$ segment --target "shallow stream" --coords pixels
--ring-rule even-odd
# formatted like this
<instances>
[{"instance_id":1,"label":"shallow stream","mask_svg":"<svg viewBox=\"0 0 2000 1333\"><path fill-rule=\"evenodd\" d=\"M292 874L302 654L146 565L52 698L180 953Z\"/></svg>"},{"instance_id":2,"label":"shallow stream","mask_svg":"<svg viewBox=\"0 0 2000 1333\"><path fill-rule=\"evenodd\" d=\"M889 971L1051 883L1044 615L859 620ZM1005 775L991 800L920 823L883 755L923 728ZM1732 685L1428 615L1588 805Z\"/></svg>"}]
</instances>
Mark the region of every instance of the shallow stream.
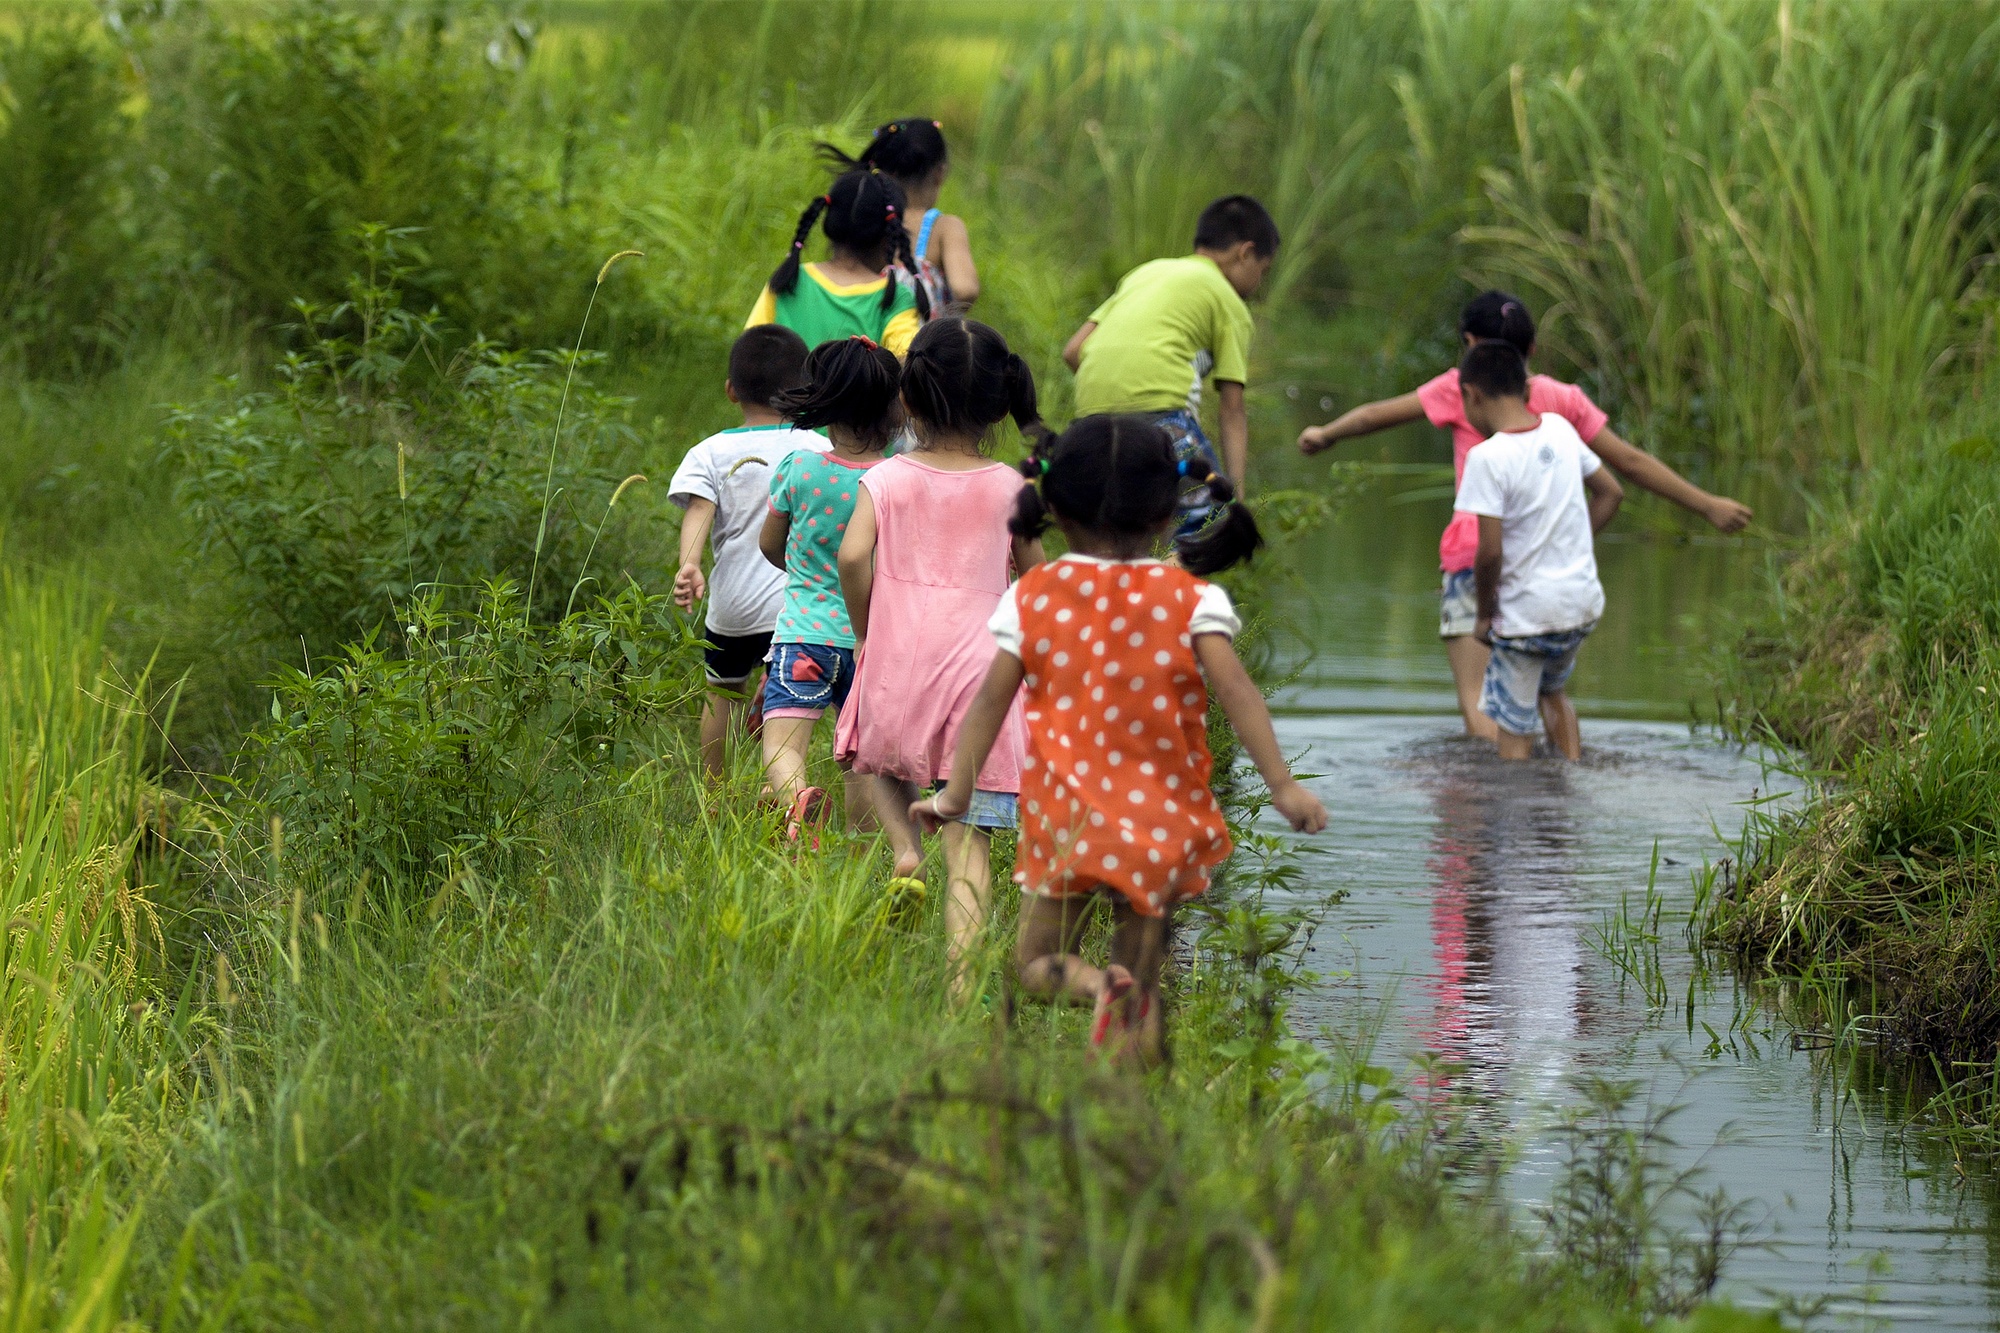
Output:
<instances>
[{"instance_id":1,"label":"shallow stream","mask_svg":"<svg viewBox=\"0 0 2000 1333\"><path fill-rule=\"evenodd\" d=\"M1738 1253L1724 1270L1723 1293L1752 1304L1824 1302L1835 1325L1989 1329L2000 1322L2000 1247L1994 1178L1899 1123L1909 1089L1865 1058L1802 1045L1726 968L1700 969L1682 937L1697 867L1728 855L1749 800L1790 790L1757 755L1689 722L1699 680L1684 657L1701 621L1760 584L1764 554L1755 544L1608 539L1599 550L1609 609L1586 648L1571 690L1583 719L1584 763L1504 766L1462 735L1436 625L1436 543L1448 501L1409 497L1420 478L1392 479L1303 547L1279 604L1292 637L1280 652L1300 673L1276 698L1280 737L1334 814L1328 834L1303 842L1306 902L1344 891L1317 929L1306 965L1326 977L1294 1015L1306 1027L1347 1035L1379 1022L1374 1058L1417 1084L1423 1052L1443 1056L1473 1133L1505 1158L1507 1193L1526 1204L1543 1196L1561 1158L1551 1123L1580 1100L1572 1080L1586 1074L1637 1080L1654 1105L1682 1107L1670 1123L1675 1164L1703 1164L1706 1184L1743 1203L1760 1245ZM1642 911L1657 846L1659 1005L1596 938L1610 917ZM1431 433L1407 430L1385 455L1412 460L1441 457Z\"/></svg>"}]
</instances>

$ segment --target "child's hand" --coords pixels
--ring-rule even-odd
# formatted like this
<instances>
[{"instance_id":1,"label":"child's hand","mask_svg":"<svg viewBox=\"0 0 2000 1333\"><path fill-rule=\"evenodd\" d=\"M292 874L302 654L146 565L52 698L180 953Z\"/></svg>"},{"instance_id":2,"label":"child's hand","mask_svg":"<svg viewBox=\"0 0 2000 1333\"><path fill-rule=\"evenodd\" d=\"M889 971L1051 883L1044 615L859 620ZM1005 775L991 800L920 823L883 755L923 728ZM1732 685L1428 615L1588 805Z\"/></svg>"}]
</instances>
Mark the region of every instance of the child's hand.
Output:
<instances>
[{"instance_id":1,"label":"child's hand","mask_svg":"<svg viewBox=\"0 0 2000 1333\"><path fill-rule=\"evenodd\" d=\"M948 789L932 797L914 802L909 807L909 818L924 831L930 833L937 833L944 824L963 816L969 807L969 800L957 804L955 809L947 799L950 793Z\"/></svg>"},{"instance_id":2,"label":"child's hand","mask_svg":"<svg viewBox=\"0 0 2000 1333\"><path fill-rule=\"evenodd\" d=\"M1294 831L1311 834L1322 832L1328 822L1328 814L1322 802L1295 779L1289 779L1272 788L1272 806L1285 817Z\"/></svg>"},{"instance_id":3,"label":"child's hand","mask_svg":"<svg viewBox=\"0 0 2000 1333\"><path fill-rule=\"evenodd\" d=\"M1297 444L1301 453L1310 456L1332 446L1334 441L1328 437L1327 428L1323 426L1306 427L1299 435Z\"/></svg>"},{"instance_id":4,"label":"child's hand","mask_svg":"<svg viewBox=\"0 0 2000 1333\"><path fill-rule=\"evenodd\" d=\"M1728 497L1714 497L1704 510L1704 517L1717 529L1725 534L1736 533L1748 525L1754 514L1748 506Z\"/></svg>"},{"instance_id":5,"label":"child's hand","mask_svg":"<svg viewBox=\"0 0 2000 1333\"><path fill-rule=\"evenodd\" d=\"M1476 620L1472 636L1476 641L1490 648L1492 644L1492 617L1480 616Z\"/></svg>"},{"instance_id":6,"label":"child's hand","mask_svg":"<svg viewBox=\"0 0 2000 1333\"><path fill-rule=\"evenodd\" d=\"M704 598L707 591L705 579L699 564L690 562L681 566L674 578L672 595L675 605L684 611L690 610L696 602Z\"/></svg>"}]
</instances>

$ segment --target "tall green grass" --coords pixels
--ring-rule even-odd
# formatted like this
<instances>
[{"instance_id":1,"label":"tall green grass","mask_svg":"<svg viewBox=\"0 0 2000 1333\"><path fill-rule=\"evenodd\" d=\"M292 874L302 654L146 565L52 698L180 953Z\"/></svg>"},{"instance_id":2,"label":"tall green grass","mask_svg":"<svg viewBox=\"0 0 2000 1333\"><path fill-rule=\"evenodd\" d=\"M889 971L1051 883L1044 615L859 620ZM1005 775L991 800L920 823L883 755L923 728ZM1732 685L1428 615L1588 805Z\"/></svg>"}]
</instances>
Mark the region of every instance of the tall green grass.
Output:
<instances>
[{"instance_id":1,"label":"tall green grass","mask_svg":"<svg viewBox=\"0 0 2000 1333\"><path fill-rule=\"evenodd\" d=\"M186 1102L182 1067L199 1022L180 996L162 988L165 943L152 885L176 803L147 781L152 730L143 676L128 680L112 666L105 651L104 612L57 585L32 584L0 571L0 837L0 950L0 1245L0 1305L10 1328L112 1329L125 1318L122 1286L139 1217L131 1187Z\"/></svg>"}]
</instances>

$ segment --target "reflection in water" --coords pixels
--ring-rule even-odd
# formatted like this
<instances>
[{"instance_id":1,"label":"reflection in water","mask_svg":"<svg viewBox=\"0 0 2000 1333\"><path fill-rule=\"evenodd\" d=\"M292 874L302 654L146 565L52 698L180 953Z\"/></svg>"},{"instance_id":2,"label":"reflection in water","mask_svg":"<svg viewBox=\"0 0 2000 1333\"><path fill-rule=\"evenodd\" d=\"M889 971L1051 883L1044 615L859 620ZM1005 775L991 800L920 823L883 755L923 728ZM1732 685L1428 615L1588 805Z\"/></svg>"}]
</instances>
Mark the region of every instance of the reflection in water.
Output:
<instances>
[{"instance_id":1,"label":"reflection in water","mask_svg":"<svg viewBox=\"0 0 2000 1333\"><path fill-rule=\"evenodd\" d=\"M1424 984L1433 1006L1423 1043L1453 1072L1480 1090L1548 1097L1558 1092L1566 1067L1565 1047L1583 1033L1590 1009L1576 921L1570 911L1577 844L1570 766L1554 760L1504 765L1484 745L1460 741L1432 747L1413 764L1421 784L1429 788L1435 821L1427 867L1433 879L1430 913L1434 971ZM1448 1082L1433 1077L1432 1090L1441 1092Z\"/></svg>"}]
</instances>

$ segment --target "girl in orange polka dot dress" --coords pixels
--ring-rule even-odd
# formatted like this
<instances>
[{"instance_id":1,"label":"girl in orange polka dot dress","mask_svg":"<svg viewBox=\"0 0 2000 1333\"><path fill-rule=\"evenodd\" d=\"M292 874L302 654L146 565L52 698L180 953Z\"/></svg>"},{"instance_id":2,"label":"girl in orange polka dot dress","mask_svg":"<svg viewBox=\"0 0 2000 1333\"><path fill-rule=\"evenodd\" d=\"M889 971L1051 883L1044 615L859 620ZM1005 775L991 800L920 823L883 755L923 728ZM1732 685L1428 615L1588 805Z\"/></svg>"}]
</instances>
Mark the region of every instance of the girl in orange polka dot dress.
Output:
<instances>
[{"instance_id":1,"label":"girl in orange polka dot dress","mask_svg":"<svg viewBox=\"0 0 2000 1333\"><path fill-rule=\"evenodd\" d=\"M1015 961L1022 986L1033 994L1094 1004L1091 1044L1101 1046L1114 1028L1130 1037L1123 1049L1143 1063L1157 1063L1165 1049L1159 982L1174 907L1202 893L1232 844L1209 783L1213 764L1205 737L1210 689L1271 790L1273 805L1299 831L1319 832L1328 818L1321 802L1290 776L1263 700L1232 649L1239 622L1225 591L1201 577L1247 559L1261 542L1254 520L1222 476L1178 462L1167 433L1139 417L1083 418L1023 469L1031 474L1011 527L1018 537L1039 536L1052 517L1067 539L1070 554L1021 576L989 623L998 651L963 727L951 780L935 798L912 805L911 816L933 826L966 810L979 766L1022 686L1028 745L1022 774L1016 878L1025 894ZM1179 495L1187 483L1206 483L1223 513L1169 565L1150 556L1177 521ZM1107 897L1116 918L1109 965L1099 970L1075 953L1091 901Z\"/></svg>"}]
</instances>

